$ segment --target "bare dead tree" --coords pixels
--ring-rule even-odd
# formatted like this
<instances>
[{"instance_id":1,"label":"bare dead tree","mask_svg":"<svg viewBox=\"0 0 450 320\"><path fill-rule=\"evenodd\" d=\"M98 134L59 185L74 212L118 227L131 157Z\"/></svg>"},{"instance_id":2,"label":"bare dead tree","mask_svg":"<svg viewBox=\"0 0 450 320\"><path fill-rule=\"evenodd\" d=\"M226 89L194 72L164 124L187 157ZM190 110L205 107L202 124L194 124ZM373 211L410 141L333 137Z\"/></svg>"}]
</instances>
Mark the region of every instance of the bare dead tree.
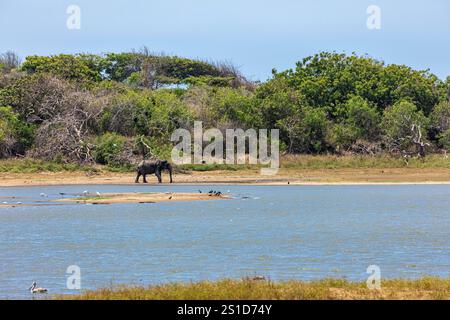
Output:
<instances>
[{"instance_id":1,"label":"bare dead tree","mask_svg":"<svg viewBox=\"0 0 450 320\"><path fill-rule=\"evenodd\" d=\"M154 89L158 89L161 85L158 80L158 76L163 72L163 58L167 56L163 52L159 53L150 51L148 47L144 46L138 51L135 51L138 58L141 69L140 73L139 86L146 88Z\"/></svg>"},{"instance_id":2,"label":"bare dead tree","mask_svg":"<svg viewBox=\"0 0 450 320\"><path fill-rule=\"evenodd\" d=\"M158 158L152 151L152 149L146 142L143 135L140 135L137 140L137 144L138 144L141 150L142 158L142 160L147 160L147 158L154 159L158 159Z\"/></svg>"},{"instance_id":3,"label":"bare dead tree","mask_svg":"<svg viewBox=\"0 0 450 320\"><path fill-rule=\"evenodd\" d=\"M14 84L17 81L22 78L26 76L26 74L27 73L15 70L14 70L9 71L11 72L5 73L0 72L0 89L2 89Z\"/></svg>"},{"instance_id":4,"label":"bare dead tree","mask_svg":"<svg viewBox=\"0 0 450 320\"><path fill-rule=\"evenodd\" d=\"M298 127L300 122L299 118L295 116L293 116L286 118L283 122L283 128L284 130L287 134L289 142L288 151L288 153L292 153L293 151L294 146L295 142L299 139Z\"/></svg>"},{"instance_id":5,"label":"bare dead tree","mask_svg":"<svg viewBox=\"0 0 450 320\"><path fill-rule=\"evenodd\" d=\"M382 149L379 142L373 142L365 140L358 139L351 145L348 151L352 154L360 154L374 156L382 152Z\"/></svg>"},{"instance_id":6,"label":"bare dead tree","mask_svg":"<svg viewBox=\"0 0 450 320\"><path fill-rule=\"evenodd\" d=\"M417 153L418 156L422 158L426 156L425 150L425 146L429 146L429 143L427 143L423 140L422 135L421 129L421 125L419 125L413 124L411 128L412 136L412 140L416 147Z\"/></svg>"},{"instance_id":7,"label":"bare dead tree","mask_svg":"<svg viewBox=\"0 0 450 320\"><path fill-rule=\"evenodd\" d=\"M16 154L15 150L17 144L17 140L9 133L4 133L3 136L0 136L0 158L6 158ZM2 132L1 128L2 129L0 126L0 135Z\"/></svg>"},{"instance_id":8,"label":"bare dead tree","mask_svg":"<svg viewBox=\"0 0 450 320\"><path fill-rule=\"evenodd\" d=\"M65 111L65 109L69 108L72 102L68 96L68 93L75 90L73 86L67 82L48 75L43 75L34 77L21 79L17 84L18 91L16 95L16 101L13 101L14 105L12 105L17 112L29 123L39 124L47 120L52 118L56 115Z\"/></svg>"},{"instance_id":9,"label":"bare dead tree","mask_svg":"<svg viewBox=\"0 0 450 320\"><path fill-rule=\"evenodd\" d=\"M254 83L250 81L244 76L239 67L232 63L231 61L226 60L224 61L217 61L207 62L214 66L222 77L228 77L232 78L232 87L236 88L242 86L246 87L248 90L252 90L256 87Z\"/></svg>"},{"instance_id":10,"label":"bare dead tree","mask_svg":"<svg viewBox=\"0 0 450 320\"><path fill-rule=\"evenodd\" d=\"M0 54L0 64L5 72L9 72L13 69L17 69L20 65L21 64L21 60L20 58L15 52L11 51L7 51L4 53Z\"/></svg>"},{"instance_id":11,"label":"bare dead tree","mask_svg":"<svg viewBox=\"0 0 450 320\"><path fill-rule=\"evenodd\" d=\"M51 107L52 112L50 117L45 118L37 130L35 136L35 148L29 152L31 156L52 160L58 157L65 161L88 162L93 162L93 156L92 152L95 147L89 140L90 128L92 128L102 113L108 97L98 97L86 91L70 91L65 93L64 99L60 100L55 111ZM47 110L49 107L46 104L38 106Z\"/></svg>"},{"instance_id":12,"label":"bare dead tree","mask_svg":"<svg viewBox=\"0 0 450 320\"><path fill-rule=\"evenodd\" d=\"M58 157L68 161L86 162L92 161L91 149L88 143L86 143L86 132L83 128L82 122L74 114L68 115L58 116L51 120L44 123L37 129L35 139L35 147L30 153L32 156L49 160L53 160Z\"/></svg>"}]
</instances>

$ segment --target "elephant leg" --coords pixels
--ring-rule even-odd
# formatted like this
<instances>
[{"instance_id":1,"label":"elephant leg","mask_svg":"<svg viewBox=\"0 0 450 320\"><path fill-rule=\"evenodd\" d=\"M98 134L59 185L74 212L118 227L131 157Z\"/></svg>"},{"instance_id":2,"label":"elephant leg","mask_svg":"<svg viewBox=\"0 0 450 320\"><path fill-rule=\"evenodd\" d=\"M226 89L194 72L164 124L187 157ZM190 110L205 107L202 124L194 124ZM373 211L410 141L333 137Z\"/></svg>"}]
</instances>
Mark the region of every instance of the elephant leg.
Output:
<instances>
[{"instance_id":1,"label":"elephant leg","mask_svg":"<svg viewBox=\"0 0 450 320\"><path fill-rule=\"evenodd\" d=\"M160 171L156 171L155 174L157 176L158 180L159 183L163 183L162 182L161 172Z\"/></svg>"},{"instance_id":2,"label":"elephant leg","mask_svg":"<svg viewBox=\"0 0 450 320\"><path fill-rule=\"evenodd\" d=\"M140 171L138 171L137 176L135 182L135 183L139 183L139 180L141 175Z\"/></svg>"},{"instance_id":3,"label":"elephant leg","mask_svg":"<svg viewBox=\"0 0 450 320\"><path fill-rule=\"evenodd\" d=\"M148 181L146 179L146 174L143 174L143 181L144 183L148 183Z\"/></svg>"}]
</instances>

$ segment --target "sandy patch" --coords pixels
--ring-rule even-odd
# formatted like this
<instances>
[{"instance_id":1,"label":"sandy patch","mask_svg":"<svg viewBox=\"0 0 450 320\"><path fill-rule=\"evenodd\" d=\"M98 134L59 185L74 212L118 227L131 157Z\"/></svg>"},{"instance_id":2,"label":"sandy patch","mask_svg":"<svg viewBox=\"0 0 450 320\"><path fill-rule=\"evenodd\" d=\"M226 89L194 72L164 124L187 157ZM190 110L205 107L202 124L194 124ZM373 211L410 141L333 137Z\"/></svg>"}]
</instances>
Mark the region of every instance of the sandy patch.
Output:
<instances>
[{"instance_id":1,"label":"sandy patch","mask_svg":"<svg viewBox=\"0 0 450 320\"><path fill-rule=\"evenodd\" d=\"M84 197L76 198L69 198L54 200L57 202L66 202L84 204L108 204L131 203L139 204L152 203L169 202L192 201L205 201L225 199L229 199L229 197L222 195L214 195L202 193L104 193L106 194L94 195L88 195Z\"/></svg>"}]
</instances>

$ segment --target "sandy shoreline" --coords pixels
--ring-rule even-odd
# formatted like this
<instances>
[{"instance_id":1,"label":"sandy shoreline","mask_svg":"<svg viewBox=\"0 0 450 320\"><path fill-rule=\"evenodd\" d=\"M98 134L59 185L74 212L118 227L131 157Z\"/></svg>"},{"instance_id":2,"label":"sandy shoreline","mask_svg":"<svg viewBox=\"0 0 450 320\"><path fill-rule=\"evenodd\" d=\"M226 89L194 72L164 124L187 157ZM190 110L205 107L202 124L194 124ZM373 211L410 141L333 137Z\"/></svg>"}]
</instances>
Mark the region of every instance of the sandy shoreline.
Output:
<instances>
[{"instance_id":1,"label":"sandy shoreline","mask_svg":"<svg viewBox=\"0 0 450 320\"><path fill-rule=\"evenodd\" d=\"M373 169L332 169L310 170L298 170L281 169L277 175L271 176L263 176L256 170L222 171L194 172L186 174L174 174L174 184L185 185L223 185L232 184L255 185L267 185L271 186L280 185L359 185L396 184L450 184L450 169L440 168L423 169L411 168ZM134 173L117 173L105 172L94 175L88 175L83 172L42 172L40 173L0 173L0 187L41 186L64 185L134 185ZM156 177L148 176L149 185L157 185ZM163 175L163 182L168 183L167 175Z\"/></svg>"}]
</instances>

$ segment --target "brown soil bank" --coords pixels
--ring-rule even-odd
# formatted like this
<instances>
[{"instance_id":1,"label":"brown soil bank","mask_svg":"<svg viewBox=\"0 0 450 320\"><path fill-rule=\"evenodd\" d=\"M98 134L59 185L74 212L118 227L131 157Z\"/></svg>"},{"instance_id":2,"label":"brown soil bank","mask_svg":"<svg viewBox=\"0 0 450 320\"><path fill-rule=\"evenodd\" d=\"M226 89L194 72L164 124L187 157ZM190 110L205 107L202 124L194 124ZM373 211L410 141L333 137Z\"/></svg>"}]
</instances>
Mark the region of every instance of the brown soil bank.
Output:
<instances>
[{"instance_id":1,"label":"brown soil bank","mask_svg":"<svg viewBox=\"0 0 450 320\"><path fill-rule=\"evenodd\" d=\"M217 195L201 193L103 193L105 194L93 195L87 195L83 197L75 198L68 198L56 200L58 202L73 202L83 204L108 204L131 203L153 203L168 202L212 200L227 199L227 197L223 195Z\"/></svg>"},{"instance_id":2,"label":"brown soil bank","mask_svg":"<svg viewBox=\"0 0 450 320\"><path fill-rule=\"evenodd\" d=\"M174 175L174 183L179 184L250 184L273 185L284 185L288 184L297 185L332 184L375 184L380 183L384 184L399 183L450 183L450 168L389 168L385 169L373 168L351 168L329 169L297 169L281 168L276 176L266 176L260 175L259 169L230 171L223 170L200 172L196 171L191 173ZM41 172L37 173L0 173L0 187L18 186L60 185L93 184L133 184L135 178L134 173L120 173L102 172L98 174L87 174L83 172ZM148 176L149 184L156 184L156 177ZM163 174L163 182L167 182L168 176Z\"/></svg>"},{"instance_id":3,"label":"brown soil bank","mask_svg":"<svg viewBox=\"0 0 450 320\"><path fill-rule=\"evenodd\" d=\"M427 278L416 280L382 280L380 290L369 290L365 283L354 283L343 280L330 279L311 282L292 281L284 282L258 281L250 279L238 280L223 280L216 282L206 282L182 284L173 284L145 287L136 287L126 286L109 289L102 289L91 291L87 291L79 295L63 295L54 297L58 299L74 299L91 300L95 299L106 300L122 299L137 300L202 300L206 299L237 300L359 300L363 299L376 300L384 299L403 300L420 300L450 299L450 279Z\"/></svg>"}]
</instances>

